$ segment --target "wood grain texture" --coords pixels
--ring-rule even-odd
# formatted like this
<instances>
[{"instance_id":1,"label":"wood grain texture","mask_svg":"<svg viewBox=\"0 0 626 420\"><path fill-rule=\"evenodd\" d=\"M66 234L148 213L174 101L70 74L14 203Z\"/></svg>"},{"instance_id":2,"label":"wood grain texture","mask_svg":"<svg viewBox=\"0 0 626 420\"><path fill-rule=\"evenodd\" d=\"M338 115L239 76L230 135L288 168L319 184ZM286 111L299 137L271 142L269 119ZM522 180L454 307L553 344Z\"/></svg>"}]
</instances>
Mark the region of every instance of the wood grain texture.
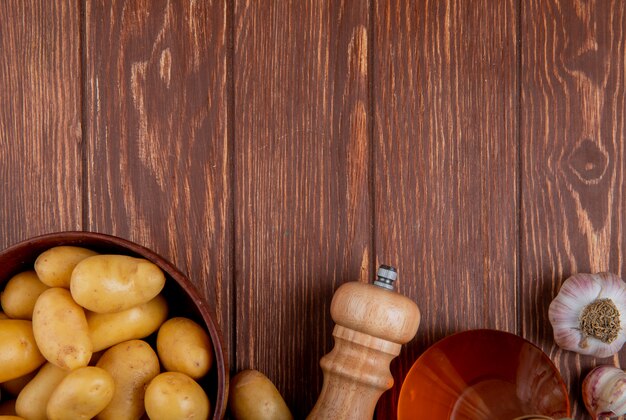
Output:
<instances>
[{"instance_id":1,"label":"wood grain texture","mask_svg":"<svg viewBox=\"0 0 626 420\"><path fill-rule=\"evenodd\" d=\"M332 346L332 325L329 309L335 287L346 281L370 278L371 270L371 230L367 96L367 36L368 14L367 3L358 1L288 1L252 2L236 1L234 9L234 39L235 163L236 311L237 369L254 368L263 372L275 383L297 418L303 418L311 409L321 388L323 376L318 361Z\"/></svg>"},{"instance_id":2,"label":"wood grain texture","mask_svg":"<svg viewBox=\"0 0 626 420\"><path fill-rule=\"evenodd\" d=\"M580 385L587 372L598 363L625 364L625 357L597 360L558 350L554 343L547 315L549 304L566 278L577 272L611 271L624 276L625 253L623 223L626 212L624 192L625 80L626 5L619 1L552 1L522 1L521 16L522 49L521 54L522 88L521 93L522 211L521 215L522 239L521 257L522 265L521 305L522 311L522 334L543 347L557 364L566 380L574 407L573 418L579 419L588 418L580 395Z\"/></svg>"},{"instance_id":3,"label":"wood grain texture","mask_svg":"<svg viewBox=\"0 0 626 420\"><path fill-rule=\"evenodd\" d=\"M0 249L24 239L50 231L81 229L81 195L82 173L81 162L80 9L74 1L47 1L0 1L0 202Z\"/></svg>"},{"instance_id":4,"label":"wood grain texture","mask_svg":"<svg viewBox=\"0 0 626 420\"><path fill-rule=\"evenodd\" d=\"M517 208L518 204L517 141L517 11L515 1L482 1L374 1L374 135L376 260L399 267L399 291L416 300L422 311L422 323L416 339L408 345L392 365L392 372L397 382L392 390L384 395L378 407L381 419L395 416L401 382L418 355L437 340L455 332L475 328L493 328L517 332Z\"/></svg>"},{"instance_id":5,"label":"wood grain texture","mask_svg":"<svg viewBox=\"0 0 626 420\"><path fill-rule=\"evenodd\" d=\"M88 181L86 195L88 220L86 228L127 238L149 247L169 259L187 274L216 310L220 326L227 336L230 330L232 230L230 220L230 157L227 136L226 1L119 1L105 2L88 0L85 5L86 147Z\"/></svg>"},{"instance_id":6,"label":"wood grain texture","mask_svg":"<svg viewBox=\"0 0 626 420\"><path fill-rule=\"evenodd\" d=\"M564 352L555 347L546 312L561 283L574 272L610 270L624 277L625 155L626 4L617 0L541 0L294 1L194 0L84 1L3 0L0 9L0 248L40 233L83 228L121 236L150 247L186 272L216 310L230 357L231 373L246 368L258 368L274 381L298 419L307 415L323 386L319 359L333 347L330 301L335 289L344 281L370 279L378 262L399 266L399 291L416 300L424 316L417 336L391 365L397 385L382 397L377 409L379 418L394 418L400 384L414 360L432 343L457 331L486 327L516 332L541 346L556 363L567 381L576 419L587 418L579 395L582 378L596 363L626 364L624 356L601 361Z\"/></svg>"}]
</instances>

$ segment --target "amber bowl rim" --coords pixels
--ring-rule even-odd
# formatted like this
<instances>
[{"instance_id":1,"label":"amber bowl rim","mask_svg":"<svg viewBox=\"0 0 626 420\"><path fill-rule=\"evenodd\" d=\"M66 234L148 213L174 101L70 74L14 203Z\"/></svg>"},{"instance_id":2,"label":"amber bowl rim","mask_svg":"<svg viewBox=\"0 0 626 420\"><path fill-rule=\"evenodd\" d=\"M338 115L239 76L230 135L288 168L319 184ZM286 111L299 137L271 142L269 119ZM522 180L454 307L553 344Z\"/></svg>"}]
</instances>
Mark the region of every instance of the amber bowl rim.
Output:
<instances>
[{"instance_id":1,"label":"amber bowl rim","mask_svg":"<svg viewBox=\"0 0 626 420\"><path fill-rule=\"evenodd\" d=\"M417 367L422 359L426 357L427 353L444 342L457 339L462 335L468 335L470 336L479 333L495 333L504 336L508 336L521 341L533 347L538 350L542 358L543 362L550 366L555 373L561 388L566 398L566 412L568 417L571 416L571 405L566 385L557 367L546 353L539 347L535 344L519 335L505 331L485 328L478 329L473 329L457 332L447 336L439 340L426 349L415 361L403 379L398 399L397 410L396 416L400 419L400 400L404 394L404 388L406 380Z\"/></svg>"},{"instance_id":2,"label":"amber bowl rim","mask_svg":"<svg viewBox=\"0 0 626 420\"><path fill-rule=\"evenodd\" d=\"M144 257L158 266L179 285L182 290L195 304L208 330L215 351L215 369L217 369L217 393L214 408L212 406L213 418L220 419L224 417L226 410L226 403L228 394L229 374L226 352L222 335L215 321L216 317L215 313L199 294L196 288L185 275L166 259L150 249L138 244L116 236L90 231L65 231L44 234L26 239L10 246L0 251L0 265L4 258L21 250L27 251L31 247L49 243L53 246L58 245L80 245L81 240L94 243L104 247L109 246L126 249L130 252Z\"/></svg>"}]
</instances>

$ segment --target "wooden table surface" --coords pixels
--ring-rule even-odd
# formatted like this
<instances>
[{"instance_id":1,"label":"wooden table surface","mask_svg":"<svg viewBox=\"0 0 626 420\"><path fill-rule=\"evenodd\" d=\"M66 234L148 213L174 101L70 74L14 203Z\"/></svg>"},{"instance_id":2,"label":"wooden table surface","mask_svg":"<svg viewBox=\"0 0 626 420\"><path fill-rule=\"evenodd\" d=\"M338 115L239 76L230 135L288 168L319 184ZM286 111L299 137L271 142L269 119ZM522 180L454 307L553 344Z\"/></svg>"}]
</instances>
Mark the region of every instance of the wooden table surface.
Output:
<instances>
[{"instance_id":1,"label":"wooden table surface","mask_svg":"<svg viewBox=\"0 0 626 420\"><path fill-rule=\"evenodd\" d=\"M333 347L329 302L335 289L345 281L371 279L379 262L399 267L399 290L417 301L424 317L417 336L391 365L397 385L379 401L378 418L393 418L402 379L416 358L431 344L454 332L476 328L494 328L516 333L539 345L559 367L568 385L576 419L586 418L579 391L582 378L596 363L624 364L625 356L600 361L557 349L546 312L561 283L572 273L609 270L624 275L626 197L625 193L626 3L618 0L278 1L206 0L134 1L2 0L0 6L0 247L51 231L86 230L118 235L154 249L189 275L218 314L232 373L245 368L258 368L273 380L298 419L313 406L323 381L318 359Z\"/></svg>"}]
</instances>

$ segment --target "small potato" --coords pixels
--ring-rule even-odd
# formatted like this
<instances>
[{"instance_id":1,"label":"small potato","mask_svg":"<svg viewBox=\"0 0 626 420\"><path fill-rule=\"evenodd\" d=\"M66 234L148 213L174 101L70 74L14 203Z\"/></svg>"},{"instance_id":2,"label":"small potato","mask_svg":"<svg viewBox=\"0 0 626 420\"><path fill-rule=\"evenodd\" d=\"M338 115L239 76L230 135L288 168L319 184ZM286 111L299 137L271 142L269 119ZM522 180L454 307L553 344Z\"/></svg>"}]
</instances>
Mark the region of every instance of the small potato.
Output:
<instances>
[{"instance_id":1,"label":"small potato","mask_svg":"<svg viewBox=\"0 0 626 420\"><path fill-rule=\"evenodd\" d=\"M78 304L91 311L99 313L108 313L122 311L149 301L159 294L164 286L165 280L164 274L158 266L145 259L119 255L100 255L84 259L77 265L72 274L70 288L73 298Z\"/></svg>"},{"instance_id":2,"label":"small potato","mask_svg":"<svg viewBox=\"0 0 626 420\"><path fill-rule=\"evenodd\" d=\"M281 420L288 420L293 419L290 411L279 392L271 381L263 374L255 370L245 370L238 373L231 381L230 386L228 406L232 415L235 420L268 420L272 419Z\"/></svg>"},{"instance_id":3,"label":"small potato","mask_svg":"<svg viewBox=\"0 0 626 420\"><path fill-rule=\"evenodd\" d=\"M41 368L37 374L24 388L19 394L16 403L16 412L21 416L30 420L47 420L46 408L51 395L55 389L60 383L70 372L48 362Z\"/></svg>"},{"instance_id":4,"label":"small potato","mask_svg":"<svg viewBox=\"0 0 626 420\"><path fill-rule=\"evenodd\" d=\"M148 417L152 420L206 419L208 418L210 407L209 399L200 385L192 379L186 375L178 372L166 372L157 376L151 381L146 390L145 399L145 406Z\"/></svg>"},{"instance_id":5,"label":"small potato","mask_svg":"<svg viewBox=\"0 0 626 420\"><path fill-rule=\"evenodd\" d=\"M159 357L164 367L168 371L174 371L183 373L195 379L198 379L206 375L213 363L213 349L208 335L201 326L190 319L181 317L176 317L168 320L160 327L157 338L157 349Z\"/></svg>"},{"instance_id":6,"label":"small potato","mask_svg":"<svg viewBox=\"0 0 626 420\"><path fill-rule=\"evenodd\" d=\"M72 246L59 246L50 249L39 255L34 265L35 270L41 282L51 287L62 287L68 289L70 284L71 273L77 264L84 259L98 254L93 251L84 248Z\"/></svg>"},{"instance_id":7,"label":"small potato","mask_svg":"<svg viewBox=\"0 0 626 420\"><path fill-rule=\"evenodd\" d=\"M38 368L45 360L37 347L35 339L33 335L32 322L24 320L15 320L8 319L4 320L0 320L0 382L4 382L18 378L31 372Z\"/></svg>"},{"instance_id":8,"label":"small potato","mask_svg":"<svg viewBox=\"0 0 626 420\"><path fill-rule=\"evenodd\" d=\"M105 314L90 312L86 314L90 336L93 347L93 351L99 351L127 340L144 338L156 331L167 318L168 308L166 300L163 296L159 295L148 302L120 312Z\"/></svg>"},{"instance_id":9,"label":"small potato","mask_svg":"<svg viewBox=\"0 0 626 420\"><path fill-rule=\"evenodd\" d=\"M0 302L4 311L8 317L15 319L22 319L31 320L34 306L36 301L40 294L49 287L40 281L35 271L27 271L17 274L8 281L0 298Z\"/></svg>"},{"instance_id":10,"label":"small potato","mask_svg":"<svg viewBox=\"0 0 626 420\"><path fill-rule=\"evenodd\" d=\"M46 408L48 419L53 420L87 420L93 418L109 404L114 394L114 381L110 374L101 368L88 366L76 369L69 373L59 384L50 397Z\"/></svg>"},{"instance_id":11,"label":"small potato","mask_svg":"<svg viewBox=\"0 0 626 420\"><path fill-rule=\"evenodd\" d=\"M33 371L29 373L18 378L0 384L0 389L4 390L9 394L16 397L21 391L32 379L36 375L37 371Z\"/></svg>"},{"instance_id":12,"label":"small potato","mask_svg":"<svg viewBox=\"0 0 626 420\"><path fill-rule=\"evenodd\" d=\"M87 365L92 355L92 345L84 310L73 301L69 291L62 288L50 288L41 294L35 305L33 316L33 330L36 342L41 352L48 361L62 368L70 370Z\"/></svg>"},{"instance_id":13,"label":"small potato","mask_svg":"<svg viewBox=\"0 0 626 420\"><path fill-rule=\"evenodd\" d=\"M161 372L158 357L149 344L140 340L131 340L113 346L103 354L96 366L106 370L113 378L115 385L115 390L113 398L106 408L97 415L97 419L106 420L137 420L145 413L144 400L145 390L148 383Z\"/></svg>"}]
</instances>

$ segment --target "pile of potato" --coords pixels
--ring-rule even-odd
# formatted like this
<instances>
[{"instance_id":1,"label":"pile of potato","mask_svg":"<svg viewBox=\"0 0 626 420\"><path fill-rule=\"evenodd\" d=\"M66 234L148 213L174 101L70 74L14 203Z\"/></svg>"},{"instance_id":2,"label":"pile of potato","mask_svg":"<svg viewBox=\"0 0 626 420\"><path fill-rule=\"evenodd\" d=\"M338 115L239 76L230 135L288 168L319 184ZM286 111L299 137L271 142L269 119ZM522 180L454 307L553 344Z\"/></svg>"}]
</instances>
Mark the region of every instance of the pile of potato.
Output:
<instances>
[{"instance_id":1,"label":"pile of potato","mask_svg":"<svg viewBox=\"0 0 626 420\"><path fill-rule=\"evenodd\" d=\"M0 415L15 415L28 420L49 419L139 419L146 413L150 419L207 419L210 411L209 399L197 381L208 373L213 363L213 351L209 337L202 327L190 319L179 317L168 319L168 305L161 293L165 283L165 275L156 265L144 259L120 255L102 255L80 247L60 246L45 251L36 260L34 270L18 274L8 281L0 296L0 386L4 401L0 406ZM156 350L142 339L157 332ZM4 398L7 394L17 398L12 400Z\"/></svg>"}]
</instances>

